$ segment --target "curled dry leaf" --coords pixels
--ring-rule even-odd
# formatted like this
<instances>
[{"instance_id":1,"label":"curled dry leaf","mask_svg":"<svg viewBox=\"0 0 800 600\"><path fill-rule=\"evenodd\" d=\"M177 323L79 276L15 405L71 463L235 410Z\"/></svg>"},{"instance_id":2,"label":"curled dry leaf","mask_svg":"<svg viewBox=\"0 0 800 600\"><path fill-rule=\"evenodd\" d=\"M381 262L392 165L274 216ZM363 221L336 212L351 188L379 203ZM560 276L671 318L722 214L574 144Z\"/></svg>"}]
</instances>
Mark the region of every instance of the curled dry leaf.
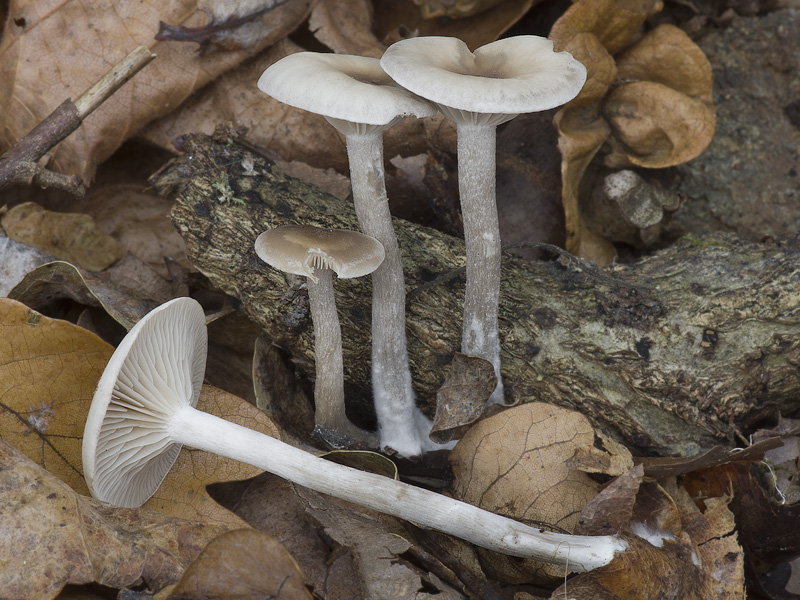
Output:
<instances>
[{"instance_id":1,"label":"curled dry leaf","mask_svg":"<svg viewBox=\"0 0 800 600\"><path fill-rule=\"evenodd\" d=\"M67 174L76 174L88 182L93 178L96 166L145 124L174 110L195 91L257 51L281 39L304 19L311 4L310 0L295 0L275 10L290 12L290 18L277 22L273 29L263 32L257 46L248 50L220 51L198 56L193 45L153 41L159 21L182 24L189 27L203 25L207 18L198 9L194 0L181 0L177 2L117 2L111 11L107 2L92 0L80 3L66 2L54 5L44 0L16 0L12 4L0 44L0 105L5 108L5 126L0 134L0 151L5 150L22 137L66 99L78 97L133 48L142 45L152 50L158 57L91 115L79 129L57 147L49 167ZM70 40L70 51L65 53L58 43L66 37Z\"/></svg>"},{"instance_id":2,"label":"curled dry leaf","mask_svg":"<svg viewBox=\"0 0 800 600\"><path fill-rule=\"evenodd\" d=\"M610 245L590 230L590 226L580 214L578 190L589 162L608 139L610 153L605 158L606 165L612 167L637 166L660 168L688 161L704 150L710 142L715 128L714 108L711 102L711 67L703 52L679 28L661 24L636 42L639 29L646 18L661 9L661 3L654 0L644 3L579 0L554 24L550 35L558 49L568 50L588 68L587 84L579 96L559 111L556 120L559 130L563 161L562 175L567 234L567 250L600 264L608 264L613 256L609 251ZM600 119L608 129L606 135L581 135L580 126L582 120L593 133L601 130ZM612 231L617 228L600 224L601 228ZM583 115L570 115L576 111L583 111Z\"/></svg>"},{"instance_id":3,"label":"curled dry leaf","mask_svg":"<svg viewBox=\"0 0 800 600\"><path fill-rule=\"evenodd\" d=\"M424 19L429 19L441 17L447 17L455 19L471 16L482 12L491 8L505 0L414 0L415 4L420 7L421 14Z\"/></svg>"},{"instance_id":4,"label":"curled dry leaf","mask_svg":"<svg viewBox=\"0 0 800 600\"><path fill-rule=\"evenodd\" d=\"M600 485L585 472L570 466L569 461L574 459L580 464L590 464L592 472L611 472L616 474L632 466L632 458L623 446L609 444L609 452L595 448L595 431L587 419L579 413L543 403L528 403L505 411L481 421L471 428L451 452L450 459L454 474L453 492L455 497L488 510L521 520L572 532L584 507L599 491ZM531 560L522 561L479 550L485 569L507 582L522 583L533 577L544 578L563 576L563 571Z\"/></svg>"},{"instance_id":5,"label":"curled dry leaf","mask_svg":"<svg viewBox=\"0 0 800 600\"><path fill-rule=\"evenodd\" d=\"M445 379L437 394L437 410L430 434L431 439L442 444L461 437L466 430L467 426L473 423L482 414L488 400L497 385L497 377L491 362L483 358L456 352Z\"/></svg>"},{"instance_id":6,"label":"curled dry leaf","mask_svg":"<svg viewBox=\"0 0 800 600\"><path fill-rule=\"evenodd\" d=\"M631 547L607 566L575 577L557 589L550 598L563 598L566 593L577 600L678 597L684 600L704 600L710 598L737 600L744 598L744 574L742 550L738 542L733 515L728 508L730 496L709 498L701 510L686 491L672 477L662 485L643 479L643 469L640 465L608 486L587 508L581 516L583 533L596 534L627 530L626 539Z\"/></svg>"},{"instance_id":7,"label":"curled dry leaf","mask_svg":"<svg viewBox=\"0 0 800 600\"><path fill-rule=\"evenodd\" d=\"M39 266L30 272L9 292L8 297L20 301L33 308L42 309L56 299L70 299L84 305L101 307L117 322L128 330L141 318L156 306L173 298L186 294L185 290L175 287L130 253L116 266L101 273L91 273L63 261L52 262Z\"/></svg>"},{"instance_id":8,"label":"curled dry leaf","mask_svg":"<svg viewBox=\"0 0 800 600\"><path fill-rule=\"evenodd\" d=\"M658 83L644 81L623 84L613 90L606 98L604 111L614 134L610 139L611 152L603 158L607 167L616 168L635 166L653 168L663 168L686 162L700 154L710 143L715 127L714 108L704 102Z\"/></svg>"},{"instance_id":9,"label":"curled dry leaf","mask_svg":"<svg viewBox=\"0 0 800 600\"><path fill-rule=\"evenodd\" d=\"M101 271L122 258L122 250L117 242L98 228L93 218L85 214L51 212L32 202L27 202L10 209L0 220L0 224L10 238L91 271Z\"/></svg>"},{"instance_id":10,"label":"curled dry leaf","mask_svg":"<svg viewBox=\"0 0 800 600\"><path fill-rule=\"evenodd\" d=\"M558 145L562 155L561 171L562 181L562 194L565 216L566 238L566 249L573 254L601 265L610 264L616 255L616 250L610 242L587 227L580 210L579 199L579 189L581 180L589 165L611 131L609 126L599 113L598 108L594 105L559 111L554 118L559 131L559 140Z\"/></svg>"},{"instance_id":11,"label":"curled dry leaf","mask_svg":"<svg viewBox=\"0 0 800 600\"><path fill-rule=\"evenodd\" d=\"M631 44L645 20L650 16L659 12L663 7L661 0L579 0L572 5L554 24L548 37L553 40L558 51L574 35L580 33L591 33L610 54L616 54Z\"/></svg>"},{"instance_id":12,"label":"curled dry leaf","mask_svg":"<svg viewBox=\"0 0 800 600\"><path fill-rule=\"evenodd\" d=\"M0 439L0 503L3 507L2 520L3 543L0 547L0 596L5 600L48 600L55 597L64 585L95 582L112 588L124 588L143 584L152 589L159 589L175 582L200 549L221 532L220 527L177 519L144 509L117 509L79 495L55 476L27 458L4 441Z\"/></svg>"},{"instance_id":13,"label":"curled dry leaf","mask_svg":"<svg viewBox=\"0 0 800 600\"><path fill-rule=\"evenodd\" d=\"M264 532L251 529L229 531L212 540L189 566L178 583L167 596L167 600L180 600L188 598L199 598L235 600L261 600L268 598L279 600L311 600L312 596L305 586L302 572L292 556L276 539Z\"/></svg>"}]
</instances>

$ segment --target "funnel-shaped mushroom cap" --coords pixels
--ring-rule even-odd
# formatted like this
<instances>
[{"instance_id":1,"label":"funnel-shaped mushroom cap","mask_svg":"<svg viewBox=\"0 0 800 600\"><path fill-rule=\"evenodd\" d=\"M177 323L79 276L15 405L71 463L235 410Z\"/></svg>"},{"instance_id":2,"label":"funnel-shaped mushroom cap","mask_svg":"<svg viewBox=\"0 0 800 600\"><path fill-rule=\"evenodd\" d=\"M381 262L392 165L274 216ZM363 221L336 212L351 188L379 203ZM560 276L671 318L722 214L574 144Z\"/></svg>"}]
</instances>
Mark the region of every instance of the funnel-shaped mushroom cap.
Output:
<instances>
[{"instance_id":1,"label":"funnel-shaped mushroom cap","mask_svg":"<svg viewBox=\"0 0 800 600\"><path fill-rule=\"evenodd\" d=\"M343 122L387 127L400 119L412 115L422 118L436 114L436 107L399 86L382 70L378 59L356 56L302 52L287 56L266 69L258 81L258 86L261 91L286 104L324 116L340 129ZM352 131L342 131L346 134Z\"/></svg>"},{"instance_id":2,"label":"funnel-shaped mushroom cap","mask_svg":"<svg viewBox=\"0 0 800 600\"><path fill-rule=\"evenodd\" d=\"M126 507L139 506L154 493L178 456L180 445L170 442L167 430L169 419L181 407L196 405L204 377L207 351L207 334L204 313L199 304L191 298L177 298L158 307L149 313L132 328L113 354L98 384L86 422L83 443L83 466L85 479L93 496L103 501Z\"/></svg>"},{"instance_id":3,"label":"funnel-shaped mushroom cap","mask_svg":"<svg viewBox=\"0 0 800 600\"><path fill-rule=\"evenodd\" d=\"M335 272L341 279L358 277L371 273L377 269L383 261L385 253L383 245L374 238L354 231L346 230L330 230L309 226L295 225L275 228L259 235L255 243L256 252L261 259L271 266L288 273L306 276L316 282L315 269L328 268Z\"/></svg>"},{"instance_id":4,"label":"funnel-shaped mushroom cap","mask_svg":"<svg viewBox=\"0 0 800 600\"><path fill-rule=\"evenodd\" d=\"M503 39L483 46L471 52L463 41L456 38L431 36L402 40L389 47L380 60L382 68L400 85L443 107L474 113L514 115L545 110L562 105L576 96L586 81L586 68L567 52L554 52L552 40L536 36L520 36Z\"/></svg>"}]
</instances>

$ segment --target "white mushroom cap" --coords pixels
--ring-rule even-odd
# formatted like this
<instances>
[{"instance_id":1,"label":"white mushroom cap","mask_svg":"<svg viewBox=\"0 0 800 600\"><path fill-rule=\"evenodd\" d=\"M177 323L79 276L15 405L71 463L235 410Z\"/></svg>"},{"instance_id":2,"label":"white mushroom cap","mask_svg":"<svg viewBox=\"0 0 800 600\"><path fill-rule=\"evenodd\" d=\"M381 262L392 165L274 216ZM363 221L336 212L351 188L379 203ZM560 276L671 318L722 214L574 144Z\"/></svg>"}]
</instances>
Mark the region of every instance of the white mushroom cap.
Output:
<instances>
[{"instance_id":1,"label":"white mushroom cap","mask_svg":"<svg viewBox=\"0 0 800 600\"><path fill-rule=\"evenodd\" d=\"M344 134L356 133L350 126L357 124L386 127L407 116L414 115L420 118L435 115L436 109L431 104L399 86L382 70L378 58L306 52L300 52L283 58L265 70L258 82L259 89L281 102L325 117Z\"/></svg>"},{"instance_id":2,"label":"white mushroom cap","mask_svg":"<svg viewBox=\"0 0 800 600\"><path fill-rule=\"evenodd\" d=\"M383 245L374 238L355 231L345 230L331 230L301 225L291 225L276 228L260 234L256 240L255 247L258 256L271 266L288 273L306 276L316 282L314 269L329 268L342 279L359 277L374 272L384 260L385 253Z\"/></svg>"},{"instance_id":3,"label":"white mushroom cap","mask_svg":"<svg viewBox=\"0 0 800 600\"><path fill-rule=\"evenodd\" d=\"M553 52L553 41L537 36L518 36L504 39L482 46L472 53L465 43L457 38L431 36L402 40L389 47L380 60L382 68L400 85L437 104L449 118L459 121L448 109L481 114L504 114L510 118L519 114L546 110L566 103L578 94L586 81L586 68L567 52Z\"/></svg>"},{"instance_id":4,"label":"white mushroom cap","mask_svg":"<svg viewBox=\"0 0 800 600\"><path fill-rule=\"evenodd\" d=\"M84 434L82 455L84 475L92 495L101 500L120 506L139 506L154 493L178 456L181 446L171 442L167 430L169 419L180 407L196 405L204 377L207 351L207 334L204 313L200 305L192 298L177 298L158 307L141 319L130 331L113 354L98 384L87 419Z\"/></svg>"}]
</instances>

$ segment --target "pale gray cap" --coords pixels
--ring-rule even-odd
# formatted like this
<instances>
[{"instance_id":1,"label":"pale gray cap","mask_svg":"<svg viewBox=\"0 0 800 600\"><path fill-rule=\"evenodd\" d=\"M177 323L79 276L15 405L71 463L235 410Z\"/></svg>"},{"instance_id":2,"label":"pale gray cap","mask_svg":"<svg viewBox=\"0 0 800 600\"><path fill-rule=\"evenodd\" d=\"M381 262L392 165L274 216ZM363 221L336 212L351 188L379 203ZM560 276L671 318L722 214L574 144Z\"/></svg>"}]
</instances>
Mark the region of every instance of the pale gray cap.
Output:
<instances>
[{"instance_id":1,"label":"pale gray cap","mask_svg":"<svg viewBox=\"0 0 800 600\"><path fill-rule=\"evenodd\" d=\"M288 225L269 230L259 235L255 243L256 254L265 262L271 266L285 272L305 276L316 282L315 269L328 268L335 272L339 278L355 278L374 272L383 262L385 254L383 245L373 237L352 230L330 230L307 225Z\"/></svg>"},{"instance_id":2,"label":"pale gray cap","mask_svg":"<svg viewBox=\"0 0 800 600\"><path fill-rule=\"evenodd\" d=\"M144 503L158 488L179 454L181 446L171 442L167 429L170 417L181 407L196 405L203 382L207 352L207 331L203 309L194 299L184 297L172 300L158 307L143 317L129 332L112 355L97 386L85 425L82 453L84 475L91 494L99 500L123 507L137 507Z\"/></svg>"},{"instance_id":3,"label":"pale gray cap","mask_svg":"<svg viewBox=\"0 0 800 600\"><path fill-rule=\"evenodd\" d=\"M266 69L257 83L260 90L285 104L324 116L335 126L346 134L352 133L349 126L359 124L386 128L401 119L412 115L421 118L436 114L436 109L432 104L397 85L382 69L378 58L307 52L300 52L283 58Z\"/></svg>"},{"instance_id":4,"label":"pale gray cap","mask_svg":"<svg viewBox=\"0 0 800 600\"><path fill-rule=\"evenodd\" d=\"M509 119L518 114L547 110L565 104L579 93L586 80L586 68L567 52L554 52L552 40L536 36L517 36L499 40L481 47L472 52L462 40L450 37L429 36L402 40L389 47L380 60L382 68L400 85L437 104L450 119L460 121L459 112L468 113L507 115Z\"/></svg>"}]
</instances>

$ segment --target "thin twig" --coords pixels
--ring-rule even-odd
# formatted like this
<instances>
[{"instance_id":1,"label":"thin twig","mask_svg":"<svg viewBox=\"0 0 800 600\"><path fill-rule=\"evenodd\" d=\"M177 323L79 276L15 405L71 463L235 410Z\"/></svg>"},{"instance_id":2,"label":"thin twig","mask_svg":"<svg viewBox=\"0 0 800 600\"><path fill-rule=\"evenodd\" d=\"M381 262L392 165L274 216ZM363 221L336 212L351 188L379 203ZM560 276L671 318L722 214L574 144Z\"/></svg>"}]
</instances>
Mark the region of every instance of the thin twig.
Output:
<instances>
[{"instance_id":1,"label":"thin twig","mask_svg":"<svg viewBox=\"0 0 800 600\"><path fill-rule=\"evenodd\" d=\"M149 49L139 46L107 72L101 79L74 101L67 99L3 155L0 158L0 192L14 185L38 185L44 188L53 188L60 189L81 198L86 191L81 178L76 175L67 175L48 170L43 163L47 153L79 127L84 119L134 75L152 60L155 56Z\"/></svg>"}]
</instances>

